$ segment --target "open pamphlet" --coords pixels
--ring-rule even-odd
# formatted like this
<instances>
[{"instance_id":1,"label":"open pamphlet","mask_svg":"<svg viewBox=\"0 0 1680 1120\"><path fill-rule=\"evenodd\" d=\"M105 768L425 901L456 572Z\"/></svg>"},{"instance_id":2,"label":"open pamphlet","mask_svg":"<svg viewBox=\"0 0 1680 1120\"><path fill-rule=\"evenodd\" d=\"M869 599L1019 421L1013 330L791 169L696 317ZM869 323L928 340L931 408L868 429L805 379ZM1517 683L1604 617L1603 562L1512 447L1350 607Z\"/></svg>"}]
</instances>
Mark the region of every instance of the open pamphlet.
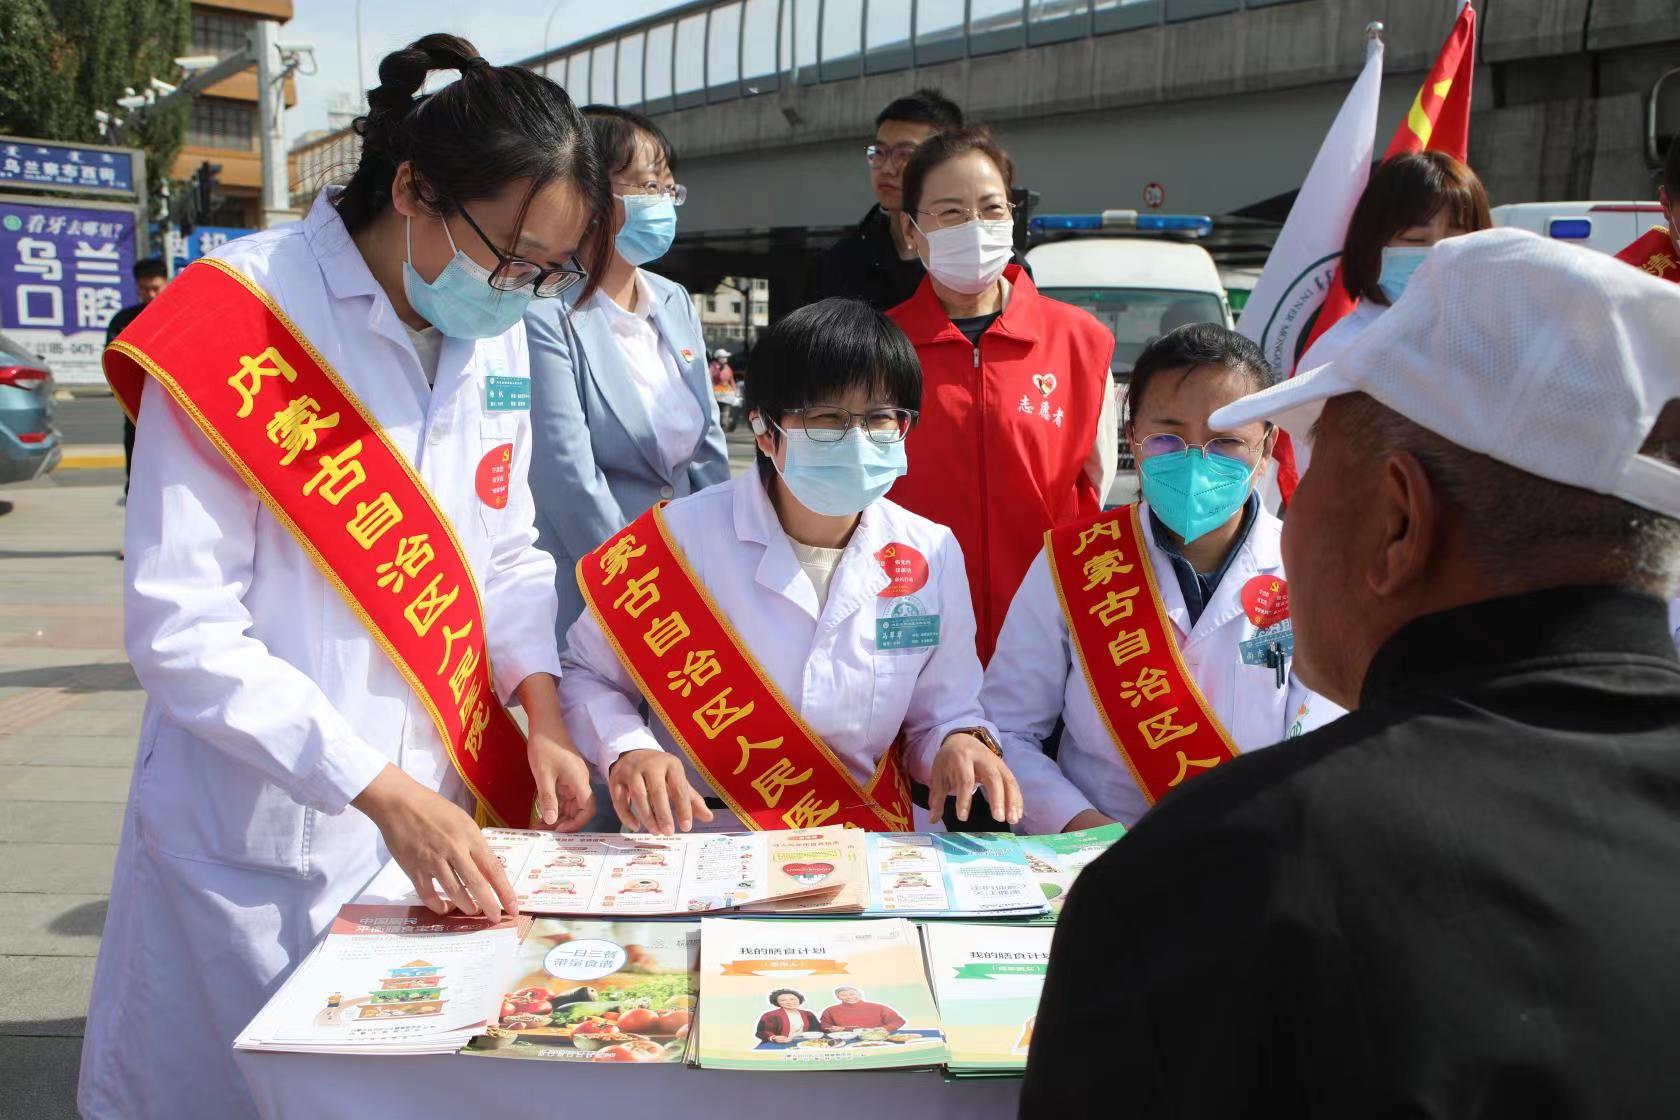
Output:
<instances>
[{"instance_id":1,"label":"open pamphlet","mask_svg":"<svg viewBox=\"0 0 1680 1120\"><path fill-rule=\"evenodd\" d=\"M495 1020L527 921L512 917L497 923L456 914L440 916L423 907L345 905L322 940L233 1044L239 1049L332 1053L429 1054L453 1052Z\"/></svg>"},{"instance_id":2,"label":"open pamphlet","mask_svg":"<svg viewBox=\"0 0 1680 1120\"><path fill-rule=\"evenodd\" d=\"M522 913L606 917L682 916L731 911L753 904L808 901L819 911L846 892L845 878L856 866L841 858L844 828L767 832L695 833L672 836L558 833L486 828L485 838L506 869Z\"/></svg>"},{"instance_id":3,"label":"open pamphlet","mask_svg":"<svg viewBox=\"0 0 1680 1120\"><path fill-rule=\"evenodd\" d=\"M867 913L905 917L941 918L969 916L1037 916L1048 911L1044 894L1015 836L999 833L871 833L867 835L870 898Z\"/></svg>"},{"instance_id":4,"label":"open pamphlet","mask_svg":"<svg viewBox=\"0 0 1680 1120\"><path fill-rule=\"evenodd\" d=\"M1067 895L1079 873L1125 834L1125 827L1119 823L1074 832L1036 836L1015 837L1050 909L1050 913L1036 920L1053 923L1064 905Z\"/></svg>"},{"instance_id":5,"label":"open pamphlet","mask_svg":"<svg viewBox=\"0 0 1680 1120\"><path fill-rule=\"evenodd\" d=\"M698 989L700 926L698 921L619 921L536 919L519 952L497 1019L462 1052L474 1055L569 1062L638 1063L680 1063L685 1060Z\"/></svg>"},{"instance_id":6,"label":"open pamphlet","mask_svg":"<svg viewBox=\"0 0 1680 1120\"><path fill-rule=\"evenodd\" d=\"M925 972L917 928L902 919L803 922L733 918L702 919L699 1019L694 1053L699 1067L767 1071L889 1069L943 1066L949 1056Z\"/></svg>"},{"instance_id":7,"label":"open pamphlet","mask_svg":"<svg viewBox=\"0 0 1680 1120\"><path fill-rule=\"evenodd\" d=\"M1024 1071L1055 931L1048 926L970 925L955 923L931 923L921 927L929 973L950 1052L947 1070L954 1076L1015 1076Z\"/></svg>"}]
</instances>

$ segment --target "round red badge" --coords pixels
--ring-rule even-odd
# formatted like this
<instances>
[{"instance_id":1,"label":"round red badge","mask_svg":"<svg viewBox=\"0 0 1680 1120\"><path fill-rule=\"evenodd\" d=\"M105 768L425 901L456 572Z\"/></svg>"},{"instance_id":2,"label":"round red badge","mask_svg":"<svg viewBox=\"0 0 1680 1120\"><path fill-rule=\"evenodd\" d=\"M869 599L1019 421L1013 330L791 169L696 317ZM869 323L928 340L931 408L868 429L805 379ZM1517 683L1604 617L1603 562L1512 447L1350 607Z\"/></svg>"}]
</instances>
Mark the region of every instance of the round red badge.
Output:
<instances>
[{"instance_id":1,"label":"round red badge","mask_svg":"<svg viewBox=\"0 0 1680 1120\"><path fill-rule=\"evenodd\" d=\"M513 452L513 443L506 443L495 447L482 458L475 471L475 489L482 502L493 509L505 509L509 500L509 477Z\"/></svg>"},{"instance_id":2,"label":"round red badge","mask_svg":"<svg viewBox=\"0 0 1680 1120\"><path fill-rule=\"evenodd\" d=\"M1261 575L1252 578L1243 586L1241 598L1246 615L1254 626L1262 628L1274 625L1289 617L1289 601L1286 581L1278 577Z\"/></svg>"},{"instance_id":3,"label":"round red badge","mask_svg":"<svg viewBox=\"0 0 1680 1120\"><path fill-rule=\"evenodd\" d=\"M882 597L900 597L909 595L923 588L929 580L929 570L927 560L919 551L903 543L893 542L883 547L874 554L889 579L889 585L878 593Z\"/></svg>"}]
</instances>

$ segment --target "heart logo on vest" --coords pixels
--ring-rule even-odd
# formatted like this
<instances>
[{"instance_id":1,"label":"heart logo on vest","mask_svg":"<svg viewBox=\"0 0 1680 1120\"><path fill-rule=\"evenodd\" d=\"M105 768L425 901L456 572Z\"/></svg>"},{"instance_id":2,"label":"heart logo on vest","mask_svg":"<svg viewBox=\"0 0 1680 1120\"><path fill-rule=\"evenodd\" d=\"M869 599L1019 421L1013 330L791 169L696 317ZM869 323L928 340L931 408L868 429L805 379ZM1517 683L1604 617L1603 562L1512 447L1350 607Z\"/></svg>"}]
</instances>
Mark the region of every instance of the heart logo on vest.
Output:
<instances>
[{"instance_id":1,"label":"heart logo on vest","mask_svg":"<svg viewBox=\"0 0 1680 1120\"><path fill-rule=\"evenodd\" d=\"M1054 390L1058 383L1056 376L1052 373L1034 374L1032 379L1034 386L1047 398Z\"/></svg>"},{"instance_id":2,"label":"heart logo on vest","mask_svg":"<svg viewBox=\"0 0 1680 1120\"><path fill-rule=\"evenodd\" d=\"M682 358L685 363L692 362L694 355L692 350L688 348L683 348L681 351Z\"/></svg>"}]
</instances>

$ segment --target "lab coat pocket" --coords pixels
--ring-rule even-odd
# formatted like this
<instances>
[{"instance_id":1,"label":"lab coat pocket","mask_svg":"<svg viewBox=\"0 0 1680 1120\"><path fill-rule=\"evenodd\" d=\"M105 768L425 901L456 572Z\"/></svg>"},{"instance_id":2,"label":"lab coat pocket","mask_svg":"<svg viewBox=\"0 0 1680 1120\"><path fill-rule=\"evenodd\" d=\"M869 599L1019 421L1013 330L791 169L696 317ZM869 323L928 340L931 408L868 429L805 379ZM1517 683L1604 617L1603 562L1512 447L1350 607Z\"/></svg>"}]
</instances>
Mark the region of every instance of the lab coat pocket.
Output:
<instances>
[{"instance_id":1,"label":"lab coat pocket","mask_svg":"<svg viewBox=\"0 0 1680 1120\"><path fill-rule=\"evenodd\" d=\"M877 651L873 656L874 676L872 701L868 725L870 745L883 748L896 738L903 725L923 667L929 656L926 650L900 650L884 652Z\"/></svg>"},{"instance_id":2,"label":"lab coat pocket","mask_svg":"<svg viewBox=\"0 0 1680 1120\"><path fill-rule=\"evenodd\" d=\"M176 858L302 877L308 873L305 845L306 810L277 785L269 783L253 768L166 721L159 725L134 795L138 825L156 850Z\"/></svg>"}]
</instances>

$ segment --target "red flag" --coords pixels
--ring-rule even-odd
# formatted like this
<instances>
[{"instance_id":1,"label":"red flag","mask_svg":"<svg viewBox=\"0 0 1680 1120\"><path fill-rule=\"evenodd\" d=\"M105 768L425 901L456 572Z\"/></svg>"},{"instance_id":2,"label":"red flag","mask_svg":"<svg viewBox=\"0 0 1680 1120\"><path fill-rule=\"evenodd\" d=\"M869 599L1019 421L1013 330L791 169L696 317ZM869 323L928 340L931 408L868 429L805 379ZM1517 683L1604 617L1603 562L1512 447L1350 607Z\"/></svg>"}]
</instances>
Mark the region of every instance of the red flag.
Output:
<instances>
[{"instance_id":1,"label":"red flag","mask_svg":"<svg viewBox=\"0 0 1680 1120\"><path fill-rule=\"evenodd\" d=\"M1383 159L1404 153L1430 150L1443 151L1464 162L1467 158L1475 36L1475 12L1471 4L1465 3L1406 115L1395 131ZM1353 309L1356 300L1345 291L1339 269L1301 352L1305 354L1321 335ZM1279 492L1286 506L1299 480L1294 455L1286 433L1280 433L1276 450Z\"/></svg>"}]
</instances>

